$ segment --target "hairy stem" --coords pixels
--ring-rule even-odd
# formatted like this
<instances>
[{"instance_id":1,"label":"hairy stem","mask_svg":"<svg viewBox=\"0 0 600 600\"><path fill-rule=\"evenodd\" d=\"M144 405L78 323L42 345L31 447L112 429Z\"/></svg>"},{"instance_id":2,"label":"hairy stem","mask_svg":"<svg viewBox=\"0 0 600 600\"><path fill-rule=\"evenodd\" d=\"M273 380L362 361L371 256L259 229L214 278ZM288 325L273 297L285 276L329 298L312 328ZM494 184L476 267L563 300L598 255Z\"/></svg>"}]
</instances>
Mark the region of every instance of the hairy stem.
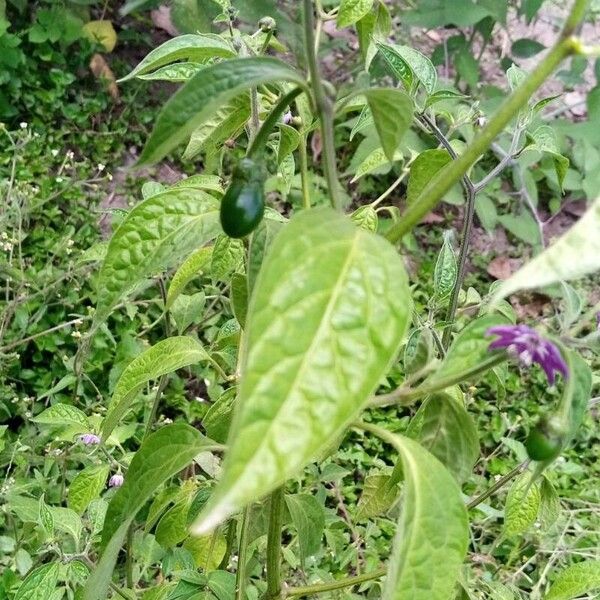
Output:
<instances>
[{"instance_id":1,"label":"hairy stem","mask_svg":"<svg viewBox=\"0 0 600 600\"><path fill-rule=\"evenodd\" d=\"M340 580L322 584L318 584L300 587L295 587L287 588L284 592L284 598L293 597L303 597L326 592L355 586L365 582L381 578L386 574L387 570L383 568L362 575L346 578Z\"/></svg>"},{"instance_id":2,"label":"hairy stem","mask_svg":"<svg viewBox=\"0 0 600 600\"><path fill-rule=\"evenodd\" d=\"M281 592L281 533L283 517L284 499L283 486L271 493L268 531L267 540L267 559L266 563L267 571L267 591L266 598L269 600L280 598Z\"/></svg>"},{"instance_id":3,"label":"hairy stem","mask_svg":"<svg viewBox=\"0 0 600 600\"><path fill-rule=\"evenodd\" d=\"M533 94L552 73L565 58L578 51L580 45L577 40L570 37L575 27L581 20L587 4L587 0L576 0L564 30L558 41L530 75L525 80L505 101L479 134L467 148L464 153L437 173L417 198L405 212L402 218L388 230L386 237L393 242L397 242L415 226L427 213L431 211L450 189L491 145L494 140L525 105Z\"/></svg>"},{"instance_id":4,"label":"hairy stem","mask_svg":"<svg viewBox=\"0 0 600 600\"><path fill-rule=\"evenodd\" d=\"M303 208L306 209L311 209L310 190L308 168L307 145L307 134L303 133L301 135L299 150L300 165L301 184L302 188Z\"/></svg>"},{"instance_id":5,"label":"hairy stem","mask_svg":"<svg viewBox=\"0 0 600 600\"><path fill-rule=\"evenodd\" d=\"M333 103L327 95L322 82L315 52L314 18L312 0L303 0L304 14L304 38L307 63L317 112L321 126L321 134L323 149L324 169L332 206L337 210L341 210L342 204L335 157L334 132L333 126L334 122Z\"/></svg>"}]
</instances>

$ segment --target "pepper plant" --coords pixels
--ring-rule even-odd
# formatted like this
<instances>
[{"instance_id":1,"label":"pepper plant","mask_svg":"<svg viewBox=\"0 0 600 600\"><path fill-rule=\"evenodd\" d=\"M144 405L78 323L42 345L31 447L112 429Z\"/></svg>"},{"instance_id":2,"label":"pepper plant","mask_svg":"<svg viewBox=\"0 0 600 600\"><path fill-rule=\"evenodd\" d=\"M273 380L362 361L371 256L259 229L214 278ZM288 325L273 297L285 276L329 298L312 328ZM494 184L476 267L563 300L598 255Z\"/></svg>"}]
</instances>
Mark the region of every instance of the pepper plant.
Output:
<instances>
[{"instance_id":1,"label":"pepper plant","mask_svg":"<svg viewBox=\"0 0 600 600\"><path fill-rule=\"evenodd\" d=\"M600 203L597 199L572 229L486 296L471 303L463 288L476 196L526 147L535 145L553 158L559 183L565 176L565 160L537 127L535 115L550 99L532 100L537 90L569 56L598 54L576 37L588 2L575 0L556 43L530 74L512 66L508 74L511 93L466 144L453 144L441 126L447 105L466 100L457 89L441 86L430 60L415 49L390 42L391 22L385 3L345 0L327 13L318 1L302 0L304 54L297 57L298 67L271 55L285 51L272 19L263 19L254 35L236 30L235 9L223 0L223 34L183 34L154 49L125 79L164 80L184 83L161 110L138 163L155 164L187 140L186 159L203 152L205 170L166 188L152 181L143 185L143 200L127 213L109 241L98 277L98 298L93 324L77 358L77 377L84 377L87 349L117 307L158 276L162 316L151 327L163 326L165 338L148 348L121 372L104 416L79 435L81 444L107 452L118 466L110 480L116 491L108 505L95 558L82 595L85 600L137 597L131 556L136 529L155 530L158 543L171 551L169 579L144 592L144 599L337 597L336 590L355 590L357 597L381 597L385 600L442 600L470 595L461 570L469 547L469 512L514 479L507 503L506 535L518 534L537 517L536 498L553 493L544 473L577 433L591 395L592 371L569 340L516 323L507 296L520 290L559 284L599 268ZM366 478L359 507L366 521L391 510L398 520L393 542L370 571L349 571L345 579L321 575L304 580L305 567L319 549L325 523L319 500L301 487L306 466L326 461L347 436L368 448L379 439L394 467ZM466 405L470 387L483 377L496 377L506 362L540 366L562 393L558 406L549 406L526 442L530 459L478 496L466 497L461 490L479 457L478 433ZM339 178L334 136L334 120L354 117L352 136L372 127L379 143L364 170L406 157L404 139L411 127L427 132L439 145L404 159L405 171L380 198L351 212ZM427 315L416 309L403 258L412 229L459 183L467 201L457 257L448 235L439 253ZM357 27L365 72L340 92L322 78L318 62L318 35L325 21L334 19L339 27ZM160 422L161 398L170 372L200 368L207 389L221 393L198 424ZM105 445L130 412L142 387L158 381L139 449L122 461ZM505 131L513 138L506 156L478 183L471 179L473 166ZM377 416L382 407L415 408L407 430L380 426ZM285 197L299 181L302 203L285 216L269 205L267 190ZM60 572L45 564L22 585L56 582ZM403 212L383 202L406 178L407 198ZM307 169L310 139L319 141L322 177ZM206 297L225 303L232 317L224 323L212 318ZM539 587L531 597L568 598L560 580L546 593ZM300 560L283 545L283 529L295 531ZM203 272L211 277L204 290L186 294ZM125 552L125 582L114 575L122 548ZM458 308L471 305L470 319L457 318ZM374 63L385 75L368 75Z\"/></svg>"}]
</instances>

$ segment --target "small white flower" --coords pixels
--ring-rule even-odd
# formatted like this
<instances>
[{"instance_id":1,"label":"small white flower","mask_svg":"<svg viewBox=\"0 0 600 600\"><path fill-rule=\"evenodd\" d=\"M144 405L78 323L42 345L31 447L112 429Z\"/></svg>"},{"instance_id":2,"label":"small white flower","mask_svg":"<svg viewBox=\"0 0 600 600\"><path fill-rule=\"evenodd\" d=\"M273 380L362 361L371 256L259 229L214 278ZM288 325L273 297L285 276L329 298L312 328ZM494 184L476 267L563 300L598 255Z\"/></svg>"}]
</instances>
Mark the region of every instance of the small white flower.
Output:
<instances>
[{"instance_id":1,"label":"small white flower","mask_svg":"<svg viewBox=\"0 0 600 600\"><path fill-rule=\"evenodd\" d=\"M100 163L97 166L98 171L100 172L105 171L103 170L107 167L104 164Z\"/></svg>"},{"instance_id":2,"label":"small white flower","mask_svg":"<svg viewBox=\"0 0 600 600\"><path fill-rule=\"evenodd\" d=\"M111 173L107 173L106 175L108 180L111 181L113 180L113 175Z\"/></svg>"},{"instance_id":3,"label":"small white flower","mask_svg":"<svg viewBox=\"0 0 600 600\"><path fill-rule=\"evenodd\" d=\"M81 332L77 331L73 331L71 334L71 337L78 339L82 337L82 336Z\"/></svg>"},{"instance_id":4,"label":"small white flower","mask_svg":"<svg viewBox=\"0 0 600 600\"><path fill-rule=\"evenodd\" d=\"M74 245L74 241L71 239L70 238L67 242L67 245L68 247L72 247Z\"/></svg>"},{"instance_id":5,"label":"small white flower","mask_svg":"<svg viewBox=\"0 0 600 600\"><path fill-rule=\"evenodd\" d=\"M74 156L74 152L70 150L66 152L66 156L67 160L73 160Z\"/></svg>"},{"instance_id":6,"label":"small white flower","mask_svg":"<svg viewBox=\"0 0 600 600\"><path fill-rule=\"evenodd\" d=\"M26 129L28 127L28 123L26 122L22 122L19 124L21 129Z\"/></svg>"},{"instance_id":7,"label":"small white flower","mask_svg":"<svg viewBox=\"0 0 600 600\"><path fill-rule=\"evenodd\" d=\"M52 156L54 157L58 156L59 152L59 150L57 149L52 149L51 152Z\"/></svg>"},{"instance_id":8,"label":"small white flower","mask_svg":"<svg viewBox=\"0 0 600 600\"><path fill-rule=\"evenodd\" d=\"M56 177L55 180L58 184L59 183L63 182L63 178L61 177Z\"/></svg>"}]
</instances>

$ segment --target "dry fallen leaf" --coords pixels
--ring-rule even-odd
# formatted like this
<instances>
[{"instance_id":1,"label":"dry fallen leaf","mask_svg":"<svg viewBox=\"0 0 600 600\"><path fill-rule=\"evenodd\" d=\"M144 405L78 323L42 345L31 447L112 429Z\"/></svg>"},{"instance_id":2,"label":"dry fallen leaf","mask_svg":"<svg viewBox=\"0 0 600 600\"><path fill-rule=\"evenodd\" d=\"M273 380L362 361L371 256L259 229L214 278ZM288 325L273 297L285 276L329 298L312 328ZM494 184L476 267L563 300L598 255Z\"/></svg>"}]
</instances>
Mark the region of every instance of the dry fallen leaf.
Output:
<instances>
[{"instance_id":1,"label":"dry fallen leaf","mask_svg":"<svg viewBox=\"0 0 600 600\"><path fill-rule=\"evenodd\" d=\"M83 27L83 34L92 41L100 43L105 48L107 52L112 52L117 43L117 34L111 21L107 20L97 20L86 23Z\"/></svg>"},{"instance_id":2,"label":"dry fallen leaf","mask_svg":"<svg viewBox=\"0 0 600 600\"><path fill-rule=\"evenodd\" d=\"M157 28L165 30L167 33L173 37L178 36L179 32L171 20L171 9L169 6L161 5L156 9L151 11L151 18L153 23Z\"/></svg>"},{"instance_id":3,"label":"dry fallen leaf","mask_svg":"<svg viewBox=\"0 0 600 600\"><path fill-rule=\"evenodd\" d=\"M100 54L96 53L92 57L90 61L90 69L95 77L106 81L108 92L115 101L119 100L119 92L115 77L112 71L108 65L104 57Z\"/></svg>"},{"instance_id":4,"label":"dry fallen leaf","mask_svg":"<svg viewBox=\"0 0 600 600\"><path fill-rule=\"evenodd\" d=\"M488 274L499 280L504 280L509 278L513 272L517 270L520 264L520 260L506 257L507 256L498 256L491 261L488 266L487 269Z\"/></svg>"}]
</instances>

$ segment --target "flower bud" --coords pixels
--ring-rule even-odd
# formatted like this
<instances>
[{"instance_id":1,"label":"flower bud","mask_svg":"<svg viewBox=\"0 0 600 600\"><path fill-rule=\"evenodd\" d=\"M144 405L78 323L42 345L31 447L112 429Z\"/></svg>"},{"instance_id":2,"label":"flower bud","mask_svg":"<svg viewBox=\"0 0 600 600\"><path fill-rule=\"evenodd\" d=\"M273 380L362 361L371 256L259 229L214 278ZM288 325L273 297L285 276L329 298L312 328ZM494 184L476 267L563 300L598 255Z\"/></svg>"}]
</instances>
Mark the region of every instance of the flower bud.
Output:
<instances>
[{"instance_id":1,"label":"flower bud","mask_svg":"<svg viewBox=\"0 0 600 600\"><path fill-rule=\"evenodd\" d=\"M259 27L262 32L265 33L273 32L276 28L276 23L275 19L269 16L264 16L266 17L261 18L259 22Z\"/></svg>"},{"instance_id":2,"label":"flower bud","mask_svg":"<svg viewBox=\"0 0 600 600\"><path fill-rule=\"evenodd\" d=\"M121 473L117 473L113 475L110 477L108 486L112 488L115 487L120 487L123 485L124 481L124 477Z\"/></svg>"}]
</instances>

